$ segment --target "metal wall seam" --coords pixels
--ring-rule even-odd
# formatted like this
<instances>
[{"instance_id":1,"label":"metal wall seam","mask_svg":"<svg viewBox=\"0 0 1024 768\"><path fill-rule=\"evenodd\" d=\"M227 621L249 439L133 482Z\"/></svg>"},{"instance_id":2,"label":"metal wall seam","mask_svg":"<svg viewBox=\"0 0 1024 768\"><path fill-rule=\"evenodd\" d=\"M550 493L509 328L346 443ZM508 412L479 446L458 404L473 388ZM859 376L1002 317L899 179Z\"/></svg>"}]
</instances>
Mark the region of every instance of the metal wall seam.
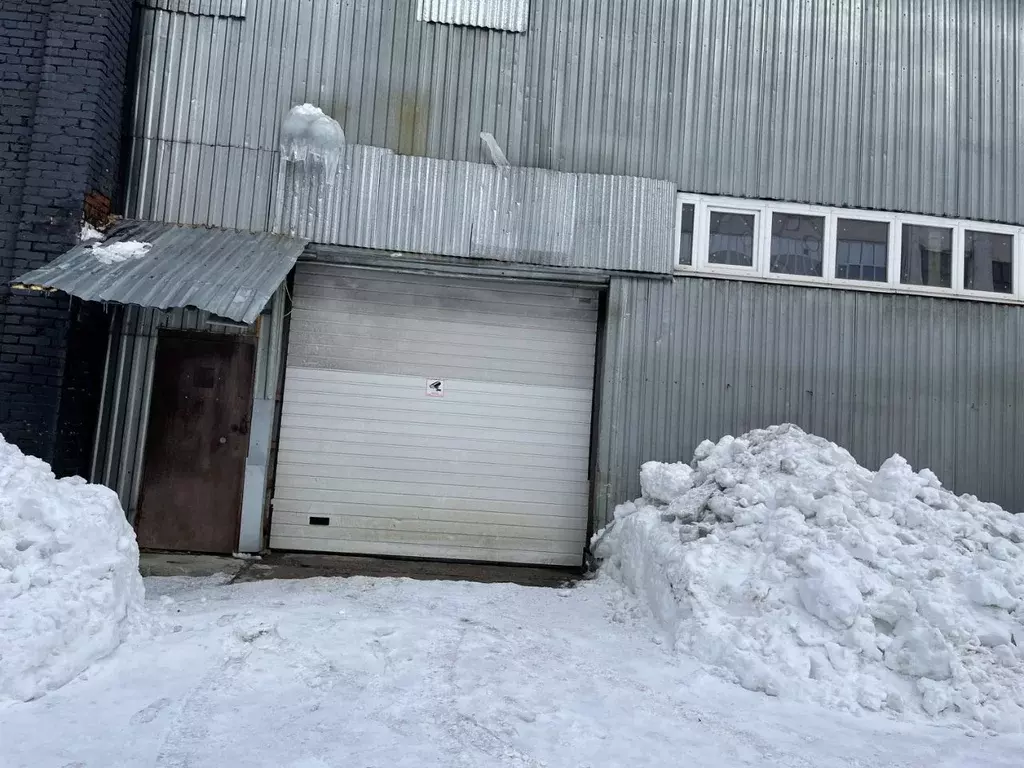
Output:
<instances>
[{"instance_id":1,"label":"metal wall seam","mask_svg":"<svg viewBox=\"0 0 1024 768\"><path fill-rule=\"evenodd\" d=\"M246 14L246 0L140 0L139 5L146 8L177 13L182 13L200 16L211 16L243 19Z\"/></svg>"},{"instance_id":2,"label":"metal wall seam","mask_svg":"<svg viewBox=\"0 0 1024 768\"><path fill-rule=\"evenodd\" d=\"M277 152L132 138L129 149L129 176L126 211L128 217L188 225L221 227L252 231L269 231L271 222L270 205L275 193L274 177L277 169Z\"/></svg>"},{"instance_id":3,"label":"metal wall seam","mask_svg":"<svg viewBox=\"0 0 1024 768\"><path fill-rule=\"evenodd\" d=\"M608 521L615 505L639 495L639 467L646 460L688 461L699 442L788 421L847 447L860 463L874 470L894 452L902 455L918 470L930 467L948 487L1020 511L1024 510L1024 478L1016 467L1024 446L1024 351L1024 314L1016 307L922 297L886 295L703 278L656 279L613 277L609 291L605 358L598 430L598 470L601 481L595 513L598 528Z\"/></svg>"},{"instance_id":4,"label":"metal wall seam","mask_svg":"<svg viewBox=\"0 0 1024 768\"><path fill-rule=\"evenodd\" d=\"M232 153L275 153L281 118L294 103L313 101L341 122L351 142L440 159L484 162L479 132L492 132L513 165L573 172L660 178L689 191L1024 223L1024 63L1024 8L1014 0L822 2L815 0L639 0L629 3L562 0L531 4L528 34L417 22L414 6L333 0L250 0L244 21L140 9L141 48L131 132L140 151L160 151L161 171L146 162L130 182L131 199L168 201L155 215L220 224L246 218L253 186ZM214 147L228 148L228 156L206 157Z\"/></svg>"}]
</instances>

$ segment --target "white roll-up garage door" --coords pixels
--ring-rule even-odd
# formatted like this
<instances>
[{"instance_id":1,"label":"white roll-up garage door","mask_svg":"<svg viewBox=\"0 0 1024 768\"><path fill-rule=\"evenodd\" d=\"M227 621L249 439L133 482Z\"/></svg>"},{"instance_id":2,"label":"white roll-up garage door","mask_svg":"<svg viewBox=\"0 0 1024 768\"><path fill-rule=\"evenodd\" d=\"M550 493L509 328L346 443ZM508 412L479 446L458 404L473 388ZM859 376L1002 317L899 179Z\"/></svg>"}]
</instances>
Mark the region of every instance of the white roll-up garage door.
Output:
<instances>
[{"instance_id":1,"label":"white roll-up garage door","mask_svg":"<svg viewBox=\"0 0 1024 768\"><path fill-rule=\"evenodd\" d=\"M587 526L590 429L598 303L595 291L573 287L389 273L324 265L302 265L296 270L271 534L271 548L573 566L582 561Z\"/></svg>"}]
</instances>

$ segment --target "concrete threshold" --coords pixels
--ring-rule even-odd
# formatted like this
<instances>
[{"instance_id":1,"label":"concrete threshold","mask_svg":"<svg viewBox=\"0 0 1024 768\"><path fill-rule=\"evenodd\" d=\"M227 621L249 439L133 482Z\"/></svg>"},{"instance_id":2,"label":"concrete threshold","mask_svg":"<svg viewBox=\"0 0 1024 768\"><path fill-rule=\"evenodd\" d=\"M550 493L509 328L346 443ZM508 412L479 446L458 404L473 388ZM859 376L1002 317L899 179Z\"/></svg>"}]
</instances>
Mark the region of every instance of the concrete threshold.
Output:
<instances>
[{"instance_id":1,"label":"concrete threshold","mask_svg":"<svg viewBox=\"0 0 1024 768\"><path fill-rule=\"evenodd\" d=\"M426 580L468 581L486 583L512 583L528 586L557 588L571 586L581 577L580 570L523 566L431 561L333 554L291 553L270 553L257 558L178 553L143 552L140 556L140 571L143 576L184 576L205 577L222 574L228 577L230 584L275 579L296 579L320 577L343 578L357 576L384 578L408 578Z\"/></svg>"}]
</instances>

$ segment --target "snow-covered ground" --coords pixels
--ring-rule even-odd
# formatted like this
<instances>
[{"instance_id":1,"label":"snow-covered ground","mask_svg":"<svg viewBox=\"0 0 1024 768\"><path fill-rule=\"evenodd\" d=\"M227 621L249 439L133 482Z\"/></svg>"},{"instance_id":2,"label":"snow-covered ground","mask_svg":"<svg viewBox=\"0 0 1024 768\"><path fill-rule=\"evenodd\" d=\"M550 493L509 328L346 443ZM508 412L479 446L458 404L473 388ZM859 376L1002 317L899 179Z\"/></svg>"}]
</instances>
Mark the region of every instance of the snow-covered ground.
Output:
<instances>
[{"instance_id":1,"label":"snow-covered ground","mask_svg":"<svg viewBox=\"0 0 1024 768\"><path fill-rule=\"evenodd\" d=\"M609 578L561 590L463 583L354 578L222 585L215 580L147 579L146 590L151 626L70 684L33 702L0 705L0 764L3 768L273 766L296 768L428 766L773 766L817 768L891 766L1017 768L1024 753L1024 739L1017 736L966 736L962 730L899 722L876 714L855 715L767 697L711 677L696 661L674 654L643 610Z\"/></svg>"},{"instance_id":2,"label":"snow-covered ground","mask_svg":"<svg viewBox=\"0 0 1024 768\"><path fill-rule=\"evenodd\" d=\"M143 592L134 537L112 491L74 479L56 481L46 465L0 440L0 768L283 766L310 768L341 766L704 766L1008 768L1023 764L1024 526L999 507L952 495L926 470L917 474L897 456L872 473L837 446L785 425L699 446L692 465L649 463L640 473L645 497L616 510L616 524L597 537L596 553L607 558L598 579L566 589L364 578L227 584L225 579L149 579Z\"/></svg>"}]
</instances>

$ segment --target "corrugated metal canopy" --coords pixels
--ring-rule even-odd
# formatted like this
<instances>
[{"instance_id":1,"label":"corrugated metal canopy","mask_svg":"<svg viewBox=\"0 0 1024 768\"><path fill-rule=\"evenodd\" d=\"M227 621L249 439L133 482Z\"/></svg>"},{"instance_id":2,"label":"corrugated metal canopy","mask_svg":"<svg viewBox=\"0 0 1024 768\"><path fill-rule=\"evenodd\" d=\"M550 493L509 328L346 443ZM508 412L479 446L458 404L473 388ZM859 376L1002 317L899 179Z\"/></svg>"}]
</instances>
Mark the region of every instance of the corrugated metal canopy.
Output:
<instances>
[{"instance_id":1,"label":"corrugated metal canopy","mask_svg":"<svg viewBox=\"0 0 1024 768\"><path fill-rule=\"evenodd\" d=\"M99 241L81 243L45 267L27 273L12 282L17 286L60 290L84 300L136 305L163 309L193 307L248 324L253 323L284 279L307 244L307 240L283 235L212 228L198 228L148 221L122 221L108 233L103 245L119 242L137 241L152 244L145 256L104 264L94 247Z\"/></svg>"}]
</instances>

